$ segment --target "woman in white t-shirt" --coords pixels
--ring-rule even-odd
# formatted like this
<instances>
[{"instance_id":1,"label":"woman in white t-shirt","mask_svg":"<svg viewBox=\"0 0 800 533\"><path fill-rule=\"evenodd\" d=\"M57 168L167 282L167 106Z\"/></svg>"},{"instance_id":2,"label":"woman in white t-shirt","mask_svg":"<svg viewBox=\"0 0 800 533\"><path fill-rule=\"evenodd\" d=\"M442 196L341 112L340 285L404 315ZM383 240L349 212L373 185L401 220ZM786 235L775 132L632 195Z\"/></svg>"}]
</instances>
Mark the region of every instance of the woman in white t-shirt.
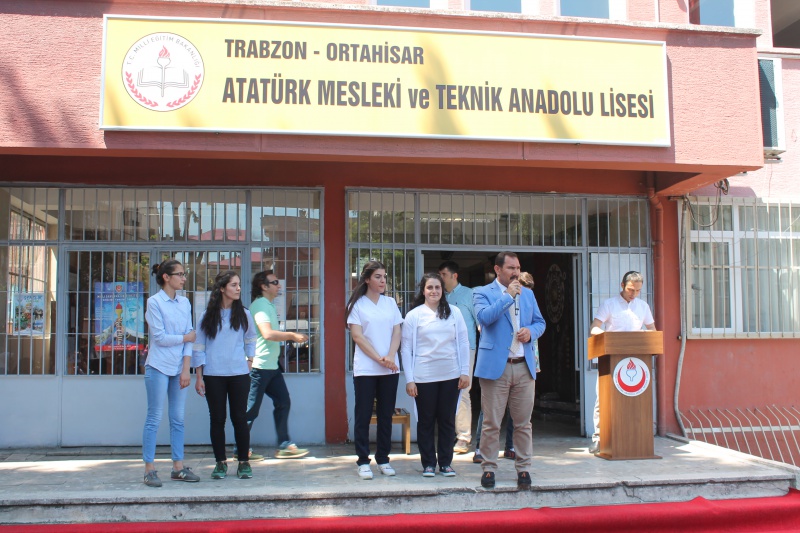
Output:
<instances>
[{"instance_id":1,"label":"woman in white t-shirt","mask_svg":"<svg viewBox=\"0 0 800 533\"><path fill-rule=\"evenodd\" d=\"M401 347L407 394L415 398L417 410L417 437L424 477L434 477L437 463L437 447L439 471L445 478L457 475L451 466L455 436L455 418L459 397L459 391L469 386L469 340L465 322L459 308L449 305L443 295L443 281L438 273L426 273L420 282L413 309L407 313L403 327ZM434 441L434 434L438 434L438 447Z\"/></svg>"},{"instance_id":2,"label":"woman in white t-shirt","mask_svg":"<svg viewBox=\"0 0 800 533\"><path fill-rule=\"evenodd\" d=\"M373 479L373 473L370 467L369 428L374 403L376 407L377 423L377 446L375 459L382 474L392 476L396 474L389 462L389 453L391 449L392 418L394 410L399 377L396 356L400 344L402 316L394 299L384 296L386 285L386 270L384 265L377 261L369 261L364 265L359 281L346 306L346 320L355 346L354 375L355 406L354 413L354 437L359 477L363 479Z\"/></svg>"}]
</instances>

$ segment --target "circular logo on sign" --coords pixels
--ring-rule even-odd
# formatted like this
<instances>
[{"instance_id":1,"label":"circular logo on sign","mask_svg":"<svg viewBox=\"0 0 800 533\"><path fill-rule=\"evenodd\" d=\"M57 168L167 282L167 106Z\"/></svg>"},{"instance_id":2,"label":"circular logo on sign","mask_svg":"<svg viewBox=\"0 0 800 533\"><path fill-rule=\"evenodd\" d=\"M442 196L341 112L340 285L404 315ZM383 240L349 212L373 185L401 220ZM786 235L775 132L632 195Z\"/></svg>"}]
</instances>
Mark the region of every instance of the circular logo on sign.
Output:
<instances>
[{"instance_id":1,"label":"circular logo on sign","mask_svg":"<svg viewBox=\"0 0 800 533\"><path fill-rule=\"evenodd\" d=\"M154 33L139 39L128 51L123 62L122 75L124 85L130 97L145 108L161 112L176 110L190 103L199 92L204 78L204 67L202 58L196 47L186 39L179 35L171 33Z\"/></svg>"},{"instance_id":2,"label":"circular logo on sign","mask_svg":"<svg viewBox=\"0 0 800 533\"><path fill-rule=\"evenodd\" d=\"M639 359L629 357L620 361L616 366L613 373L613 381L615 386L620 393L626 396L637 396L643 393L647 389L650 382L650 372L648 366Z\"/></svg>"}]
</instances>

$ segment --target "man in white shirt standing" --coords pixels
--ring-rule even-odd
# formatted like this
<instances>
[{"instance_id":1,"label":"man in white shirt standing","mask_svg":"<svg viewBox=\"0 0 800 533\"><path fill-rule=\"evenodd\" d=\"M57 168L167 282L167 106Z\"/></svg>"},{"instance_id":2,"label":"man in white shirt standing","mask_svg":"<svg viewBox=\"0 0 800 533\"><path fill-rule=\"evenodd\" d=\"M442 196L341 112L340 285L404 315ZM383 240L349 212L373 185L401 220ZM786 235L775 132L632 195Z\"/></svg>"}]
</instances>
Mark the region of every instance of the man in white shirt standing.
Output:
<instances>
[{"instance_id":1,"label":"man in white shirt standing","mask_svg":"<svg viewBox=\"0 0 800 533\"><path fill-rule=\"evenodd\" d=\"M643 328L652 331L656 330L652 313L648 304L639 298L643 284L643 277L639 272L629 271L624 274L621 284L622 289L619 295L606 300L600 305L590 326L590 335L596 335L604 332L625 331L639 331ZM589 452L595 454L599 449L599 427L600 423L599 400L599 379L596 383L596 398L593 417L594 431Z\"/></svg>"}]
</instances>

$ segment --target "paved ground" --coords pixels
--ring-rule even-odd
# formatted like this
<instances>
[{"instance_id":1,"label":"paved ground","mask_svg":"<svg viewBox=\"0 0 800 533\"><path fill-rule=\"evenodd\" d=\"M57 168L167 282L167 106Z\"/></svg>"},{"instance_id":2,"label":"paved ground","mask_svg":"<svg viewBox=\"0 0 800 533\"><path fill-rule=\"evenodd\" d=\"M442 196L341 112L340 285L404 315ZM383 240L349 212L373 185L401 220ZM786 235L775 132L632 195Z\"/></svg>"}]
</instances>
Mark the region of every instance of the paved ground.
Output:
<instances>
[{"instance_id":1,"label":"paved ground","mask_svg":"<svg viewBox=\"0 0 800 533\"><path fill-rule=\"evenodd\" d=\"M0 523L29 523L137 520L204 520L215 519L359 515L578 506L667 501L684 501L700 496L712 499L781 496L797 483L799 469L784 468L711 446L657 437L656 453L664 459L641 461L606 461L588 454L586 439L554 435L536 439L532 491L517 491L513 461L501 459L495 491L480 488L481 467L471 462L472 454L456 456L453 465L458 474L455 478L424 478L415 446L412 455L392 455L397 477L376 476L371 482L358 479L352 445L313 446L308 457L296 460L269 459L253 464L254 479L240 480L232 476L224 480L210 480L214 462L210 447L188 447L185 461L202 479L198 484L169 481L170 462L167 448L159 448L157 462L164 487L153 489L142 484L143 466L138 448L96 448L0 450Z\"/></svg>"}]
</instances>

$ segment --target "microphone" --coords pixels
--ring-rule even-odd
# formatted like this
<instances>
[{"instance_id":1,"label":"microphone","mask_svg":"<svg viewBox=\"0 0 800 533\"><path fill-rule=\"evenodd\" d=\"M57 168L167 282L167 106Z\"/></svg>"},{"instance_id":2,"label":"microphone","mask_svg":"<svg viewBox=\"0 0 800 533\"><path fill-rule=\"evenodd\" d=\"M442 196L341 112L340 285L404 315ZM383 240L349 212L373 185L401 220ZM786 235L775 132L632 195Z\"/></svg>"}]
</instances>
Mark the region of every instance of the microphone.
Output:
<instances>
[{"instance_id":1,"label":"microphone","mask_svg":"<svg viewBox=\"0 0 800 533\"><path fill-rule=\"evenodd\" d=\"M514 298L514 312L517 317L519 314L519 304L518 299L519 295L516 295Z\"/></svg>"}]
</instances>

